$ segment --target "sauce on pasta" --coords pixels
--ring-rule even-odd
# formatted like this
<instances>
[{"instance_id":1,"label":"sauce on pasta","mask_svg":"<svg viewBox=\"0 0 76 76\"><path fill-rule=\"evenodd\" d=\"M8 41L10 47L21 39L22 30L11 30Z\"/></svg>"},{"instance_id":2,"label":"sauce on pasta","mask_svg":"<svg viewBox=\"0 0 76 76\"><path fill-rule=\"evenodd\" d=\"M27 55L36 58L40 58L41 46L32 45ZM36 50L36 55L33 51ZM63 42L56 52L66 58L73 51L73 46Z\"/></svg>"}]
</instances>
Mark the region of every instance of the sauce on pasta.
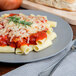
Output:
<instances>
[{"instance_id":1,"label":"sauce on pasta","mask_svg":"<svg viewBox=\"0 0 76 76\"><path fill-rule=\"evenodd\" d=\"M38 32L34 34L30 35L29 40L29 44L28 41L27 43L28 39L27 37L22 39L22 42L21 42L19 37L14 37L10 43L10 37L9 39L8 35L4 36L0 36L0 46L7 46L8 45L16 48L20 48L21 46L26 44L27 45L36 45L37 44L36 41L41 40L47 37L46 31L42 31Z\"/></svg>"}]
</instances>

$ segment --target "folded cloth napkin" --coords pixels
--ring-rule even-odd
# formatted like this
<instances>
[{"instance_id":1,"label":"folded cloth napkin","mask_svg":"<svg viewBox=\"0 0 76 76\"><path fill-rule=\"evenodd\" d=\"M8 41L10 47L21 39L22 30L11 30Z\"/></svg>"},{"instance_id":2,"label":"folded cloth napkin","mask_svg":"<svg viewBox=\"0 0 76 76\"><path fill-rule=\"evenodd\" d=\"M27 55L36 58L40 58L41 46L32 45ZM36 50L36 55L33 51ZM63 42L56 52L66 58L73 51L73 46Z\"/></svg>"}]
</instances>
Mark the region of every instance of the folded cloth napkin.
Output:
<instances>
[{"instance_id":1,"label":"folded cloth napkin","mask_svg":"<svg viewBox=\"0 0 76 76\"><path fill-rule=\"evenodd\" d=\"M69 55L65 58L54 72L52 75L53 76L76 76L76 52L71 52L73 53L69 53L71 54Z\"/></svg>"},{"instance_id":2,"label":"folded cloth napkin","mask_svg":"<svg viewBox=\"0 0 76 76\"><path fill-rule=\"evenodd\" d=\"M62 76L60 75L65 76L76 76L75 72L76 74L75 70L76 72L76 67L73 66L76 66L75 57L76 57L76 53L74 54L75 53L71 54L70 54L65 58L64 58L68 53L70 50L74 42L73 40L71 43L70 41L70 43L63 51L56 55L50 58L40 61L26 64L14 70L3 75L1 76L50 76L51 74L52 73L52 75L53 76ZM63 60L59 66L58 67L57 66L62 59L63 59ZM51 72L53 71L56 66L57 68L53 73ZM70 72L71 75L68 75L68 74L71 70L71 74ZM72 61L71 63L69 62ZM73 73L75 74L72 74Z\"/></svg>"}]
</instances>

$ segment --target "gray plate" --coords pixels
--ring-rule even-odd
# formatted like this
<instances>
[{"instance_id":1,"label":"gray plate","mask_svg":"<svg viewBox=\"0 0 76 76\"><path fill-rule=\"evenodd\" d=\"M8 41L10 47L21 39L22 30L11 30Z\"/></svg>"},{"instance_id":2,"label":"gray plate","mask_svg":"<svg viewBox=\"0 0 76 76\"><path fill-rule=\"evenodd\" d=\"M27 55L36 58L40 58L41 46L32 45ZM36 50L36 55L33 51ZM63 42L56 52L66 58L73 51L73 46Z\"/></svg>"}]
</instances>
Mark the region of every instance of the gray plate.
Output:
<instances>
[{"instance_id":1,"label":"gray plate","mask_svg":"<svg viewBox=\"0 0 76 76\"><path fill-rule=\"evenodd\" d=\"M5 13L23 13L28 15L31 14L39 15L37 14L41 15L49 17L48 18L48 20L52 20L57 22L57 26L58 27L54 28L55 33L56 31L57 37L53 42L53 45L37 53L36 52L32 52L27 55L20 55L12 54L8 54L4 53L6 54L0 53L0 62L13 63L24 63L29 62L36 61L48 58L53 56L57 54L62 51L62 50L66 48L66 47L70 42L72 40L73 36L72 30L69 24L61 18L52 14L40 11L30 10L14 10L12 11L8 11L0 12L0 16L1 15Z\"/></svg>"}]
</instances>

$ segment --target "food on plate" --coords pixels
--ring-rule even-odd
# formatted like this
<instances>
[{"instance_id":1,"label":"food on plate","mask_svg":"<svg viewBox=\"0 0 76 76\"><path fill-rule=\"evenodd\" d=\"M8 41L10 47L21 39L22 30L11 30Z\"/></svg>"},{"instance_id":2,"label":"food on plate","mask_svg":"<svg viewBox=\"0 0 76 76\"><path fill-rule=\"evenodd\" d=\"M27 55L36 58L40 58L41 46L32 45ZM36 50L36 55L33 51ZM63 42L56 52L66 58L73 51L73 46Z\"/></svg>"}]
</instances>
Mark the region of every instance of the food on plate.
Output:
<instances>
[{"instance_id":1,"label":"food on plate","mask_svg":"<svg viewBox=\"0 0 76 76\"><path fill-rule=\"evenodd\" d=\"M72 11L76 11L76 0L29 0L31 1L39 3L45 5L53 7L60 9Z\"/></svg>"},{"instance_id":2,"label":"food on plate","mask_svg":"<svg viewBox=\"0 0 76 76\"><path fill-rule=\"evenodd\" d=\"M32 51L35 50L33 51L37 51L36 52L46 48L51 45L52 45L52 40L54 40L57 36L55 32L53 31L53 27L56 27L57 23L54 21L49 21L46 16L43 16L39 15L35 16L34 14L27 15L21 14L23 13L16 14L13 13L9 14L5 14L1 15L0 20L0 52L6 53L6 52L10 53L9 52L13 53L15 52L17 54L27 54Z\"/></svg>"},{"instance_id":3,"label":"food on plate","mask_svg":"<svg viewBox=\"0 0 76 76\"><path fill-rule=\"evenodd\" d=\"M0 9L3 10L10 10L19 8L22 2L22 0L0 0Z\"/></svg>"}]
</instances>

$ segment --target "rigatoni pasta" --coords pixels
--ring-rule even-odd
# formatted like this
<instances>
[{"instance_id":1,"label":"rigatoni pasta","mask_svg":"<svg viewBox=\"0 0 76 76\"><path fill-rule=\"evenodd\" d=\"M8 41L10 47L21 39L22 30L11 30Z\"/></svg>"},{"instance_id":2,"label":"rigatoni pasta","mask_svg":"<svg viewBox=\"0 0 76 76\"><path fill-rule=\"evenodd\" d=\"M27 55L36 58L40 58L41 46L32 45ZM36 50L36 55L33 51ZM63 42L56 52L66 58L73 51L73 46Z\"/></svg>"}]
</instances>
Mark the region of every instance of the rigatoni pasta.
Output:
<instances>
[{"instance_id":1,"label":"rigatoni pasta","mask_svg":"<svg viewBox=\"0 0 76 76\"><path fill-rule=\"evenodd\" d=\"M8 46L2 46L4 47L0 46L0 52L5 53L10 53L8 52L13 53L15 52L15 48Z\"/></svg>"},{"instance_id":2,"label":"rigatoni pasta","mask_svg":"<svg viewBox=\"0 0 76 76\"><path fill-rule=\"evenodd\" d=\"M16 54L23 54L22 50L20 48L16 48L15 53Z\"/></svg>"},{"instance_id":3,"label":"rigatoni pasta","mask_svg":"<svg viewBox=\"0 0 76 76\"><path fill-rule=\"evenodd\" d=\"M41 44L35 45L34 46L34 51L36 51L36 52L44 49L51 45L52 45L52 41L48 38L44 43L40 45Z\"/></svg>"},{"instance_id":4,"label":"rigatoni pasta","mask_svg":"<svg viewBox=\"0 0 76 76\"><path fill-rule=\"evenodd\" d=\"M47 38L43 38L45 39L39 40L35 43L37 43L37 45L41 45L45 42Z\"/></svg>"},{"instance_id":5,"label":"rigatoni pasta","mask_svg":"<svg viewBox=\"0 0 76 76\"><path fill-rule=\"evenodd\" d=\"M53 21L47 21L47 22L50 26L51 27L56 27L57 26L57 22Z\"/></svg>"},{"instance_id":6,"label":"rigatoni pasta","mask_svg":"<svg viewBox=\"0 0 76 76\"><path fill-rule=\"evenodd\" d=\"M24 54L28 54L29 52L33 50L33 49L32 45L27 46L29 45L23 45L20 47L22 51Z\"/></svg>"},{"instance_id":7,"label":"rigatoni pasta","mask_svg":"<svg viewBox=\"0 0 76 76\"><path fill-rule=\"evenodd\" d=\"M28 15L25 15L21 13L17 14L11 13L13 14L5 14L0 17L0 52L6 53L6 52L10 53L21 54L27 54L32 51L35 50L33 51L37 51L36 52L44 49L51 45L52 45L52 40L54 40L57 36L53 29L53 27L56 27L57 25L58 24L54 21L50 21L46 19L48 18L45 16L38 15L36 16L32 14Z\"/></svg>"}]
</instances>

